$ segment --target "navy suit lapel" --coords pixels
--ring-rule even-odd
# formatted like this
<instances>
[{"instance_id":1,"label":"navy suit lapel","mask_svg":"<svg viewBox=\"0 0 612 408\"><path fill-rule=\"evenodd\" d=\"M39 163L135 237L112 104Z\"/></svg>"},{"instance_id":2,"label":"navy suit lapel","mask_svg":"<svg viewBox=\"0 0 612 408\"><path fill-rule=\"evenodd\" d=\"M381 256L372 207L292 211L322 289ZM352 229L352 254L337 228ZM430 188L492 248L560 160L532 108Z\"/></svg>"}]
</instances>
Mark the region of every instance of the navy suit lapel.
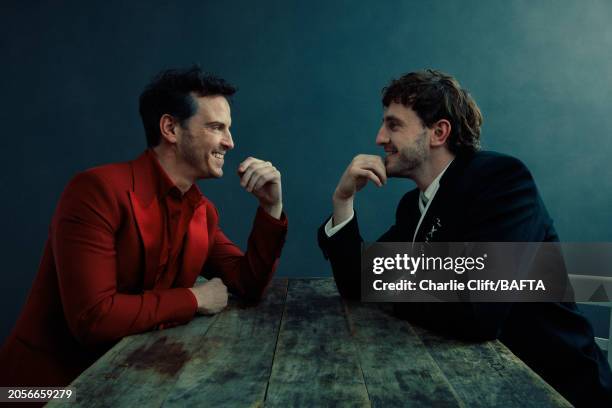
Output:
<instances>
[{"instance_id":1,"label":"navy suit lapel","mask_svg":"<svg viewBox=\"0 0 612 408\"><path fill-rule=\"evenodd\" d=\"M396 213L396 227L392 234L386 234L382 237L384 241L403 242L408 242L412 241L412 238L420 217L420 212L418 206L419 189L414 189L406 194L401 200Z\"/></svg>"},{"instance_id":2,"label":"navy suit lapel","mask_svg":"<svg viewBox=\"0 0 612 408\"><path fill-rule=\"evenodd\" d=\"M454 234L453 226L456 225L457 219L456 213L460 205L458 204L461 195L459 188L462 183L461 178L463 177L465 168L473 157L473 153L457 155L440 180L440 186L429 207L416 236L415 242L452 242Z\"/></svg>"}]
</instances>

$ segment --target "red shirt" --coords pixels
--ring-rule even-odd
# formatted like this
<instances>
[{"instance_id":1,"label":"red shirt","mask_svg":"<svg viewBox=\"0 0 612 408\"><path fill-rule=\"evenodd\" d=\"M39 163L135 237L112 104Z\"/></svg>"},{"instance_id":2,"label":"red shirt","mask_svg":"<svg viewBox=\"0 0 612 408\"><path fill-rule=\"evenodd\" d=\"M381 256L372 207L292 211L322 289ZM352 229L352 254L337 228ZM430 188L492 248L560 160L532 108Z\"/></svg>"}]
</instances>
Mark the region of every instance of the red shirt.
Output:
<instances>
[{"instance_id":1,"label":"red shirt","mask_svg":"<svg viewBox=\"0 0 612 408\"><path fill-rule=\"evenodd\" d=\"M146 154L150 157L156 172L153 176L158 180L158 187L160 202L163 211L161 246L159 265L157 269L157 275L155 279L154 288L173 288L174 281L181 266L185 235L197 204L201 201L202 195L197 185L193 184L184 195L170 178L159 163L155 154L152 150L147 150Z\"/></svg>"}]
</instances>

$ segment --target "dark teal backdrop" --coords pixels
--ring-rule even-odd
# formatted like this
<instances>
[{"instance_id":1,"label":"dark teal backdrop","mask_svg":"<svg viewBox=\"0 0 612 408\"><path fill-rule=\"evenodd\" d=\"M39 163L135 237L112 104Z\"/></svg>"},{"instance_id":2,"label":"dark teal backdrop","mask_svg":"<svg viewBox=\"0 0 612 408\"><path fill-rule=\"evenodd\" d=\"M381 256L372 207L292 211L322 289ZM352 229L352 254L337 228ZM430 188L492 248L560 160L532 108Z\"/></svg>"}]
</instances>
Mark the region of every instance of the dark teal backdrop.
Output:
<instances>
[{"instance_id":1,"label":"dark teal backdrop","mask_svg":"<svg viewBox=\"0 0 612 408\"><path fill-rule=\"evenodd\" d=\"M202 190L220 209L222 228L238 243L244 246L256 206L255 200L240 188L235 170L239 162L250 155L270 160L282 171L285 207L290 220L290 230L278 274L286 276L330 276L330 270L316 246L316 229L331 210L331 195L339 176L356 153L382 153L373 141L381 119L380 90L390 79L410 70L434 67L454 74L474 95L484 114L483 147L518 156L530 167L563 241L612 241L612 223L610 219L612 139L612 24L612 2L604 1L285 1L165 1L135 2L4 1L0 7L2 164L0 175L2 194L1 342L6 337L21 308L36 271L55 204L65 184L76 171L104 163L134 159L146 146L137 111L137 98L144 85L159 69L198 63L239 86L233 107L235 147L226 160L226 174L222 179L200 183ZM357 207L365 236L373 240L391 224L397 200L414 185L406 180L393 180L383 189L368 187L358 196Z\"/></svg>"}]
</instances>

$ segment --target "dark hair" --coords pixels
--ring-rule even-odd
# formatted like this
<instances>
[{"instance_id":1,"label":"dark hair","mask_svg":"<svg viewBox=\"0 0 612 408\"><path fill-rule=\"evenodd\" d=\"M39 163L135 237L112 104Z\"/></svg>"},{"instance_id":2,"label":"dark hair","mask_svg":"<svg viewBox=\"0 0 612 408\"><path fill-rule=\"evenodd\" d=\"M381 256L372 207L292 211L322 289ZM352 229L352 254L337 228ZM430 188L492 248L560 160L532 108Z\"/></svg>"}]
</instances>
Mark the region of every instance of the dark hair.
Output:
<instances>
[{"instance_id":1,"label":"dark hair","mask_svg":"<svg viewBox=\"0 0 612 408\"><path fill-rule=\"evenodd\" d=\"M398 79L392 80L390 84L382 90L382 100L383 106L388 107L392 102L399 103L411 108L419 117L425 126L430 127L440 119L447 119L451 125L451 133L447 141L449 149L455 154L464 151L477 151L480 147L480 129L483 119L480 109L467 90L461 87L457 80L448 74L432 69L428 69L423 71L413 72L403 75Z\"/></svg>"},{"instance_id":2,"label":"dark hair","mask_svg":"<svg viewBox=\"0 0 612 408\"><path fill-rule=\"evenodd\" d=\"M139 99L139 111L144 126L148 147L154 147L160 143L161 135L159 126L160 118L165 114L171 115L177 119L181 125L196 112L197 107L191 94L194 93L199 96L221 95L228 98L236 92L236 88L220 78L202 71L199 66L195 65L186 69L169 69L161 72L146 86Z\"/></svg>"}]
</instances>

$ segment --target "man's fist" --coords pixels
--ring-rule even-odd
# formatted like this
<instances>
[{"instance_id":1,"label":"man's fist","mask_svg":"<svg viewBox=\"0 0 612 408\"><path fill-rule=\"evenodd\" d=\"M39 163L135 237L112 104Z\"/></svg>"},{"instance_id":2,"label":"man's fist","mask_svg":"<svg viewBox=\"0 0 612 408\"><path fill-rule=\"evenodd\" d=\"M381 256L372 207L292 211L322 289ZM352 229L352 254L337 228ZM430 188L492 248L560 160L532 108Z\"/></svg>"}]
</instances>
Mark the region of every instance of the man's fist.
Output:
<instances>
[{"instance_id":1,"label":"man's fist","mask_svg":"<svg viewBox=\"0 0 612 408\"><path fill-rule=\"evenodd\" d=\"M255 196L259 201L260 205L267 213L279 220L282 212L282 198L281 175L279 171L269 162L260 160L252 157L249 157L240 164L238 168L238 174L240 177L240 185Z\"/></svg>"},{"instance_id":2,"label":"man's fist","mask_svg":"<svg viewBox=\"0 0 612 408\"><path fill-rule=\"evenodd\" d=\"M214 278L201 284L198 284L191 288L189 288L195 296L198 304L198 313L209 315L217 313L224 309L227 306L228 298L227 288L219 278Z\"/></svg>"}]
</instances>

